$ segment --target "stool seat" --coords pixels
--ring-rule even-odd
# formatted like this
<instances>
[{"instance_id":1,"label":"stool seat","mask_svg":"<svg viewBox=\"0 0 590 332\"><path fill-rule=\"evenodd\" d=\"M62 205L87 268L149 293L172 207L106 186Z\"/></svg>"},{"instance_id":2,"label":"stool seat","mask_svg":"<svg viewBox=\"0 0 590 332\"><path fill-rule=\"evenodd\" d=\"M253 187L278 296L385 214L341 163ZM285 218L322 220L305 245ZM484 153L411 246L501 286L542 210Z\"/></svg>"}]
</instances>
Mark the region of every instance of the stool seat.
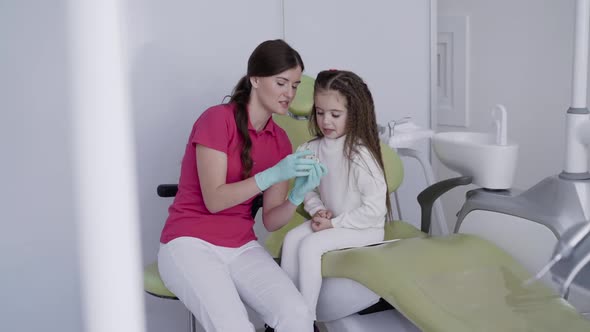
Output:
<instances>
[{"instance_id":1,"label":"stool seat","mask_svg":"<svg viewBox=\"0 0 590 332\"><path fill-rule=\"evenodd\" d=\"M143 275L144 275L144 290L151 295L163 298L178 300L176 296L166 288L159 274L158 265L157 261L145 267Z\"/></svg>"}]
</instances>

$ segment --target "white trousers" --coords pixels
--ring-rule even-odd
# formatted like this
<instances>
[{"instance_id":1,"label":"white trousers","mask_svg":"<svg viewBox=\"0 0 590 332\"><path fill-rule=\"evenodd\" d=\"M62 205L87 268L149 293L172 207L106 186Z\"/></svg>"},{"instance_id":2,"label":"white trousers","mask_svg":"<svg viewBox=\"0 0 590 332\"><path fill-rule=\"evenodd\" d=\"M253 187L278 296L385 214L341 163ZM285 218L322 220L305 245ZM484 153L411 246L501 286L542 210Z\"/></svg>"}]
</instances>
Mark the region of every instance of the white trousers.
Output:
<instances>
[{"instance_id":1,"label":"white trousers","mask_svg":"<svg viewBox=\"0 0 590 332\"><path fill-rule=\"evenodd\" d=\"M383 241L384 233L384 228L352 229L332 228L316 232L312 231L310 221L307 221L287 233L283 244L281 262L281 266L301 292L308 306L316 319L316 308L322 283L321 266L321 256L328 251L350 247L359 247Z\"/></svg>"},{"instance_id":2,"label":"white trousers","mask_svg":"<svg viewBox=\"0 0 590 332\"><path fill-rule=\"evenodd\" d=\"M239 248L229 248L216 246L200 239L189 237L180 237L160 246L158 257L159 272L166 287L177 296L194 315L207 332L235 332L256 331L249 319L243 301L260 314L263 320L278 332L313 332L313 318L301 295L288 277L263 247L254 240Z\"/></svg>"}]
</instances>

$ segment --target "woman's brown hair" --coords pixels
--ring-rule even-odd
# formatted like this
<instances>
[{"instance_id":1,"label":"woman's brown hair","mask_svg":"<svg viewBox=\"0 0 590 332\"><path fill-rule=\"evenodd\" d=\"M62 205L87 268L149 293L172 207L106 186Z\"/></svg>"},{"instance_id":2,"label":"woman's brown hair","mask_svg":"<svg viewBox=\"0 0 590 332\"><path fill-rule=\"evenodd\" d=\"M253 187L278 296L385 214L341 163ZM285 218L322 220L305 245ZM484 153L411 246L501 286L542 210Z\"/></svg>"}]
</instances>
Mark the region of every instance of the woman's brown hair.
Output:
<instances>
[{"instance_id":1,"label":"woman's brown hair","mask_svg":"<svg viewBox=\"0 0 590 332\"><path fill-rule=\"evenodd\" d=\"M371 92L365 82L357 75L350 71L332 70L327 70L319 73L315 81L314 90L314 94L332 90L338 92L346 99L347 115L345 131L346 135L344 146L344 152L345 156L350 163L354 155L358 154L357 146L360 144L366 147L380 167L385 179L385 170L380 146L380 142L375 110L374 103ZM317 123L317 119L316 110L314 105L309 121L310 131L313 136L320 137L324 137ZM386 194L387 220L393 220L392 210L389 195L389 191Z\"/></svg>"},{"instance_id":2,"label":"woman's brown hair","mask_svg":"<svg viewBox=\"0 0 590 332\"><path fill-rule=\"evenodd\" d=\"M230 103L235 103L236 107L234 115L239 134L242 141L242 147L240 156L242 165L242 178L244 179L250 176L253 164L250 153L252 145L248 130L248 113L247 106L249 102L252 87L250 81L250 77L265 77L272 76L293 68L300 67L303 72L304 65L299 53L295 50L283 40L277 39L263 42L255 48L249 58L248 63L247 74L240 79L236 85L230 97Z\"/></svg>"}]
</instances>

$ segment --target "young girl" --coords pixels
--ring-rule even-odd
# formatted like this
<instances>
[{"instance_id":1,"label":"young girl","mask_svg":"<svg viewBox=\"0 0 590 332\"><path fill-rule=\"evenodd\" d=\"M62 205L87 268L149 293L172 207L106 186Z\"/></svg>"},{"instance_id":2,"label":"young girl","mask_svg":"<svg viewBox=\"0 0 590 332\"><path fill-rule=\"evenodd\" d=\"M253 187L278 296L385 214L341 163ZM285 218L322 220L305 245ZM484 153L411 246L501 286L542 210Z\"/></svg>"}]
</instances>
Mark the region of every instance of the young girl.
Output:
<instances>
[{"instance_id":1,"label":"young girl","mask_svg":"<svg viewBox=\"0 0 590 332\"><path fill-rule=\"evenodd\" d=\"M373 100L369 89L360 77L350 71L328 70L319 73L315 81L314 106L310 119L310 130L316 138L302 145L298 150L309 149L328 169L327 175L322 178L317 189L306 194L304 200L304 208L313 218L289 232L285 239L282 252L281 265L300 291L314 315L322 282L321 269L321 256L328 251L348 247L363 246L383 240L386 215L390 221L391 210L384 172Z\"/></svg>"}]
</instances>

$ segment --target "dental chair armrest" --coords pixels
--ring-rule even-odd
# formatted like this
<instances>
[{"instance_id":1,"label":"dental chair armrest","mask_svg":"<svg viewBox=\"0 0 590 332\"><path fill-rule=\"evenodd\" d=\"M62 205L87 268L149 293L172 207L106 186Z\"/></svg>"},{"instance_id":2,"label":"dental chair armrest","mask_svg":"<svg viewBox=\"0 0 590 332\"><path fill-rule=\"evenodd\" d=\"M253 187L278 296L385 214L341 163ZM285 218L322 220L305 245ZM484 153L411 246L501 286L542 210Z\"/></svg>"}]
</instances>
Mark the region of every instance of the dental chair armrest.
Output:
<instances>
[{"instance_id":1,"label":"dental chair armrest","mask_svg":"<svg viewBox=\"0 0 590 332\"><path fill-rule=\"evenodd\" d=\"M178 191L178 184L160 184L157 188L157 192L158 196L163 197L175 197ZM263 195L259 194L254 198L252 202L251 213L252 218L256 218L255 217L258 211L263 205ZM301 206L302 211L305 212L301 204Z\"/></svg>"},{"instance_id":2,"label":"dental chair armrest","mask_svg":"<svg viewBox=\"0 0 590 332\"><path fill-rule=\"evenodd\" d=\"M178 185L176 184L159 184L157 188L157 193L159 197L175 197L178 191Z\"/></svg>"},{"instance_id":3,"label":"dental chair armrest","mask_svg":"<svg viewBox=\"0 0 590 332\"><path fill-rule=\"evenodd\" d=\"M432 208L434 203L441 195L458 186L471 184L473 179L471 176L462 176L459 177L448 179L435 183L422 191L417 197L419 203L421 208L421 231L427 234L430 233Z\"/></svg>"},{"instance_id":4,"label":"dental chair armrest","mask_svg":"<svg viewBox=\"0 0 590 332\"><path fill-rule=\"evenodd\" d=\"M263 207L263 196L264 195L260 194L253 199L251 209L251 214L252 218L255 218L257 214L259 209Z\"/></svg>"}]
</instances>

